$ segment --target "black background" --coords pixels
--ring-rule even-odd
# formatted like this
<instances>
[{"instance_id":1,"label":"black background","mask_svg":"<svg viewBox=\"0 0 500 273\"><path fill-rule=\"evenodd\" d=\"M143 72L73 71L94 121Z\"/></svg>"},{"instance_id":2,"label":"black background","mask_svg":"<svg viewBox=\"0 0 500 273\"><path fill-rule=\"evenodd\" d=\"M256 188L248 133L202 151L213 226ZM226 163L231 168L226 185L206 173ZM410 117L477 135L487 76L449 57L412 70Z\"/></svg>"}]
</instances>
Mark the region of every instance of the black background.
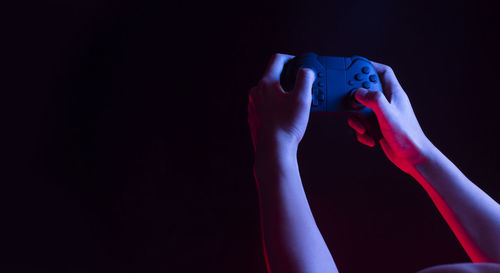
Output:
<instances>
[{"instance_id":1,"label":"black background","mask_svg":"<svg viewBox=\"0 0 500 273\"><path fill-rule=\"evenodd\" d=\"M266 272L261 246L257 192L252 176L252 153L246 118L247 90L257 82L273 52L293 54L309 51L335 56L360 55L392 66L409 96L426 135L469 177L498 201L500 197L498 108L499 27L498 10L493 1L309 1L198 2L194 1L69 1L18 1L2 10L2 117L1 234L1 266L10 272L248 272ZM470 261L420 186L391 164L378 147L371 149L358 144L344 117L313 114L299 151L299 164L310 204L340 272L413 272L432 265Z\"/></svg>"}]
</instances>

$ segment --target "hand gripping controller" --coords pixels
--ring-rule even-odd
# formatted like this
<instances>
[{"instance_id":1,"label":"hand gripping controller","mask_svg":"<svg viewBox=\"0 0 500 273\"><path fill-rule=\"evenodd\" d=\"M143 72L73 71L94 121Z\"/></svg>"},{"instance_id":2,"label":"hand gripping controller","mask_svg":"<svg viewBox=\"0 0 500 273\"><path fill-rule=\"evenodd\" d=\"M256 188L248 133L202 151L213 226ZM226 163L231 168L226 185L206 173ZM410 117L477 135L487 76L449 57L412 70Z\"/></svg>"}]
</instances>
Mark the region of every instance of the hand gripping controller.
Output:
<instances>
[{"instance_id":1,"label":"hand gripping controller","mask_svg":"<svg viewBox=\"0 0 500 273\"><path fill-rule=\"evenodd\" d=\"M354 91L358 88L365 88L370 90L383 92L381 83L375 70L370 61L360 56L346 57L341 57L319 56L314 53L306 53L292 59L285 64L280 80L282 86L285 91L291 91L295 85L295 81L298 70L302 68L310 68L315 72L316 76L312 89L312 102L311 111L331 112L357 116L366 128L366 133L371 136L376 140L380 140L382 136L375 114L368 108L357 102L354 96Z\"/></svg>"}]
</instances>

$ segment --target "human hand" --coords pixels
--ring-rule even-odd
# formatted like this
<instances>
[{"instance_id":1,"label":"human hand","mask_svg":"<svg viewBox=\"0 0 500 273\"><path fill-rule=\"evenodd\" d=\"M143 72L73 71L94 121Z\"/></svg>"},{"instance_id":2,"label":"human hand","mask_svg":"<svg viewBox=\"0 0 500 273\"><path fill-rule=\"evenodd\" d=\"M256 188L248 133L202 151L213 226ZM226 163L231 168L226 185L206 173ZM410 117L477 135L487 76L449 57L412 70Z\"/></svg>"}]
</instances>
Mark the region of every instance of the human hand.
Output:
<instances>
[{"instance_id":1,"label":"human hand","mask_svg":"<svg viewBox=\"0 0 500 273\"><path fill-rule=\"evenodd\" d=\"M284 64L295 56L280 54L275 54L271 59L265 73L257 85L251 89L249 93L248 116L248 121L255 153L263 149L271 148L270 145L277 145L288 148L296 148L301 140L305 132L310 114L312 95L311 90L315 77L314 72L309 69L303 69L299 70L295 86L291 92L285 92L280 85L280 77Z\"/></svg>"},{"instance_id":2,"label":"human hand","mask_svg":"<svg viewBox=\"0 0 500 273\"><path fill-rule=\"evenodd\" d=\"M417 164L425 161L425 153L429 150L432 145L423 132L416 118L407 95L402 88L397 79L393 71L389 66L378 63L372 62L382 82L384 93L359 88L355 93L355 98L362 104L372 109L377 118L383 137L379 142L385 154L394 164L405 172L410 173ZM371 147L375 145L375 140L366 134L366 129L358 119L354 117L350 117L347 122L357 133L357 138L359 142Z\"/></svg>"}]
</instances>

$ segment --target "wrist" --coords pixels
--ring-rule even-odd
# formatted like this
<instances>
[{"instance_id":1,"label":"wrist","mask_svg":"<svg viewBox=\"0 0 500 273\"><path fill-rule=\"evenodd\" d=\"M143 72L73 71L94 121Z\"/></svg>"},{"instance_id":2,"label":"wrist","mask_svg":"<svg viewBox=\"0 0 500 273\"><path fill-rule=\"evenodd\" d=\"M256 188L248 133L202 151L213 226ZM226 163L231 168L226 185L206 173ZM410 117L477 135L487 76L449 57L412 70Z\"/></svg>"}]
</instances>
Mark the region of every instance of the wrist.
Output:
<instances>
[{"instance_id":1,"label":"wrist","mask_svg":"<svg viewBox=\"0 0 500 273\"><path fill-rule=\"evenodd\" d=\"M295 156L298 148L298 145L300 141L290 136L285 133L274 133L272 134L262 134L258 137L257 141L257 145L255 147L255 158L267 157L272 154L278 154L284 156Z\"/></svg>"},{"instance_id":2,"label":"wrist","mask_svg":"<svg viewBox=\"0 0 500 273\"><path fill-rule=\"evenodd\" d=\"M291 160L296 159L297 150L299 145L294 145L289 143L285 143L278 141L267 141L259 143L259 145L256 149L254 158L256 163L270 163L270 161L287 161Z\"/></svg>"},{"instance_id":3,"label":"wrist","mask_svg":"<svg viewBox=\"0 0 500 273\"><path fill-rule=\"evenodd\" d=\"M417 178L420 174L422 167L431 164L440 152L430 141L426 140L424 144L419 147L418 154L417 158L410 163L409 166L409 172L408 172L412 177Z\"/></svg>"},{"instance_id":4,"label":"wrist","mask_svg":"<svg viewBox=\"0 0 500 273\"><path fill-rule=\"evenodd\" d=\"M278 170L284 168L298 164L297 163L297 155L298 143L291 142L283 140L279 138L267 138L264 140L259 142L259 143L255 150L254 161L254 166L256 174L261 172L259 171L266 171L270 169Z\"/></svg>"}]
</instances>

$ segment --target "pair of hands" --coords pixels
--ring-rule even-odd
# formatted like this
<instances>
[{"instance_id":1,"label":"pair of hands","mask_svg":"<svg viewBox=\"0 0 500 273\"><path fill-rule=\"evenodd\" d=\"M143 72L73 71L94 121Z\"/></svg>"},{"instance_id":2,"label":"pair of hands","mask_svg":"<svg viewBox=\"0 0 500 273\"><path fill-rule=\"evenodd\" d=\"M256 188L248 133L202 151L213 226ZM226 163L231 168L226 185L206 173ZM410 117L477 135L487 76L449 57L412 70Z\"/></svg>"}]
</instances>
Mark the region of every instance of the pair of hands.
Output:
<instances>
[{"instance_id":1,"label":"pair of hands","mask_svg":"<svg viewBox=\"0 0 500 273\"><path fill-rule=\"evenodd\" d=\"M277 145L291 149L296 149L306 130L310 114L311 102L311 88L316 76L311 69L301 69L298 73L295 87L289 94L283 90L280 84L280 77L284 64L295 56L280 54L275 54L271 59L262 78L256 86L249 91L248 118L253 145L256 153L262 153ZM398 81L392 69L388 66L372 62L378 74L383 86L384 94L360 88L355 92L355 97L360 103L373 110L377 118L383 137L380 141L380 145L388 158L398 167L408 173L418 164L425 161L425 152L431 145L429 141L424 134L415 116L408 98ZM376 141L368 135L362 123L354 117L350 117L347 122L355 131L359 142L371 147L375 146Z\"/></svg>"}]
</instances>

